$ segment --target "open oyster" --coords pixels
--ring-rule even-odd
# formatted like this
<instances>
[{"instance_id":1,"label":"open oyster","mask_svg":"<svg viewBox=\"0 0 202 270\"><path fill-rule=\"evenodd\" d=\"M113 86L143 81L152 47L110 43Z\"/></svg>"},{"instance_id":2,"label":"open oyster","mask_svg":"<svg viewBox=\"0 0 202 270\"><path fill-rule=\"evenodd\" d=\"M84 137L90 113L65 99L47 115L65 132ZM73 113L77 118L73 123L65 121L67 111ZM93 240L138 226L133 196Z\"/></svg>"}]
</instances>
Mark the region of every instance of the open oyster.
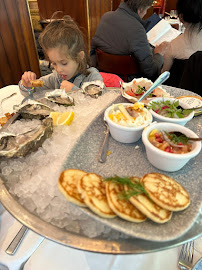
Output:
<instances>
[{"instance_id":1,"label":"open oyster","mask_svg":"<svg viewBox=\"0 0 202 270\"><path fill-rule=\"evenodd\" d=\"M96 98L101 95L105 86L103 81L97 80L95 81L87 82L83 83L82 88L84 94L87 95L91 96L92 98Z\"/></svg>"},{"instance_id":2,"label":"open oyster","mask_svg":"<svg viewBox=\"0 0 202 270\"><path fill-rule=\"evenodd\" d=\"M49 92L45 94L45 98L55 103L60 104L64 106L72 106L74 105L74 101L73 97L69 96L65 91L64 89L56 89L56 90Z\"/></svg>"},{"instance_id":3,"label":"open oyster","mask_svg":"<svg viewBox=\"0 0 202 270\"><path fill-rule=\"evenodd\" d=\"M20 116L25 119L39 119L41 120L45 118L46 117L48 117L51 111L55 111L48 106L44 104L31 100L29 100L27 104L19 108L18 113L20 113Z\"/></svg>"},{"instance_id":4,"label":"open oyster","mask_svg":"<svg viewBox=\"0 0 202 270\"><path fill-rule=\"evenodd\" d=\"M14 157L20 157L24 156L33 151L37 150L48 137L50 137L53 131L53 126L52 119L48 117L40 122L42 123L38 125L32 129L24 133L19 134L15 135L10 133L5 132L1 132L0 135L0 157L5 157L9 158Z\"/></svg>"}]
</instances>

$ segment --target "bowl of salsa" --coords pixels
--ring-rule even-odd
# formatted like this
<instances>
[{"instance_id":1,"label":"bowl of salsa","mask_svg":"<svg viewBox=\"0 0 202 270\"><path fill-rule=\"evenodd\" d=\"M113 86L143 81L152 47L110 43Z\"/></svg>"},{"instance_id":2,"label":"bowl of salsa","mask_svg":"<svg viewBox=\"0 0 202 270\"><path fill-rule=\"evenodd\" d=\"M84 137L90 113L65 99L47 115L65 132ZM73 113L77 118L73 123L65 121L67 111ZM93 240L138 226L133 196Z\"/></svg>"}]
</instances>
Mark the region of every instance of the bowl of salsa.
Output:
<instances>
[{"instance_id":1,"label":"bowl of salsa","mask_svg":"<svg viewBox=\"0 0 202 270\"><path fill-rule=\"evenodd\" d=\"M145 147L146 151L147 158L152 165L157 168L164 171L172 172L177 171L184 167L189 161L191 159L197 156L201 150L201 141L187 141L178 138L176 139L174 135L179 132L187 137L198 138L197 134L188 128L178 124L172 123L160 122L162 123L153 123L144 129L142 136L142 140Z\"/></svg>"}]
</instances>

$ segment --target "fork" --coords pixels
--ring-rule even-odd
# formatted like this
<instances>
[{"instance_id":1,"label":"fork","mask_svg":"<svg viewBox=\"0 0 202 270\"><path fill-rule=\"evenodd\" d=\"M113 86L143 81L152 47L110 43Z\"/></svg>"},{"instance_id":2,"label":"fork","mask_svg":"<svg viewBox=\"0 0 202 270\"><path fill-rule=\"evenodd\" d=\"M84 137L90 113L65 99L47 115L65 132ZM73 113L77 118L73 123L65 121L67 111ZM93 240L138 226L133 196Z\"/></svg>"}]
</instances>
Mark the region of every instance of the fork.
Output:
<instances>
[{"instance_id":1,"label":"fork","mask_svg":"<svg viewBox=\"0 0 202 270\"><path fill-rule=\"evenodd\" d=\"M181 249L180 255L179 256L178 265L179 269L183 270L187 270L192 269L193 258L194 248L194 241L191 241L184 244L183 245Z\"/></svg>"}]
</instances>

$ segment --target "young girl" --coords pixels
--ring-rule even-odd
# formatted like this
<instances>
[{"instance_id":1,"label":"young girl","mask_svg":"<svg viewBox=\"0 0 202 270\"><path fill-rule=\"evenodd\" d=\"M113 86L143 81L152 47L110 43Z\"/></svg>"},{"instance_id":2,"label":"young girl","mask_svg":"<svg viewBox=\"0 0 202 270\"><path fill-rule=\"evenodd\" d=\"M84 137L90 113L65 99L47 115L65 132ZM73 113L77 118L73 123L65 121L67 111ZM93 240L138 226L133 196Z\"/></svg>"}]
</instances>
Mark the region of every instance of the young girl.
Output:
<instances>
[{"instance_id":1,"label":"young girl","mask_svg":"<svg viewBox=\"0 0 202 270\"><path fill-rule=\"evenodd\" d=\"M61 88L67 91L75 90L81 87L84 82L92 81L97 80L103 80L97 69L88 66L88 55L86 51L82 32L77 25L70 16L64 16L64 19L54 20L48 24L44 30L39 37L39 42L45 53L48 57L51 62L54 69L52 73L42 77L39 79L45 83L42 87L37 87L36 90L57 89ZM36 74L30 71L26 71L22 76L19 86L22 94L26 96L31 92L35 90L31 82L32 80L36 80Z\"/></svg>"}]
</instances>

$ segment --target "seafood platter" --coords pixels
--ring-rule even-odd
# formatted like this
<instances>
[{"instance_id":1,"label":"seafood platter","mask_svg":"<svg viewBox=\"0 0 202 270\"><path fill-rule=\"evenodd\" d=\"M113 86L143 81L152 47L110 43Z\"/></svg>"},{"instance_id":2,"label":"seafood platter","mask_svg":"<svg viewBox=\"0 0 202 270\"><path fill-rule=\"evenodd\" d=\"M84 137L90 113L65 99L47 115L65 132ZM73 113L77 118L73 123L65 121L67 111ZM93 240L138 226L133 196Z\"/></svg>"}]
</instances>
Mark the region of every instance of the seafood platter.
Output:
<instances>
[{"instance_id":1,"label":"seafood platter","mask_svg":"<svg viewBox=\"0 0 202 270\"><path fill-rule=\"evenodd\" d=\"M175 172L163 171L154 167L147 159L145 148L141 138L133 143L119 142L111 136L109 137L107 157L105 164L98 162L98 153L105 136L104 112L114 104L124 104L130 98L122 96L123 90L127 90L126 85L121 89L108 89L96 82L90 82L81 89L67 94L62 90L47 91L45 95L40 93L29 98L22 104L15 107L14 114L4 125L0 131L0 201L10 213L26 226L36 232L52 240L62 244L80 249L104 253L120 254L133 253L144 253L174 247L190 239L198 238L201 234L201 197L200 180L201 152L181 169ZM168 194L169 199L174 205L170 208L161 202L160 195L156 198L152 194L150 182L165 182L170 188L177 189L183 198L181 206L176 208L175 199ZM74 112L75 117L70 125L53 125L53 120L50 116L52 112ZM163 92L170 96L198 96L188 91L163 85ZM201 135L202 128L199 116L191 119L185 126L196 133L196 137ZM131 192L129 185L138 189L144 190L144 194L134 195L128 200L122 201L119 196L123 191L127 193ZM159 219L144 211L145 207L142 201L161 212ZM126 126L126 122L121 115L122 106L119 111L113 110L110 117L120 119ZM118 214L116 202L124 210ZM98 204L94 208L90 203L91 199ZM122 187L118 181L125 182ZM150 202L155 200L156 206ZM103 214L103 206L107 213ZM131 104L133 107L134 99Z\"/></svg>"}]
</instances>

